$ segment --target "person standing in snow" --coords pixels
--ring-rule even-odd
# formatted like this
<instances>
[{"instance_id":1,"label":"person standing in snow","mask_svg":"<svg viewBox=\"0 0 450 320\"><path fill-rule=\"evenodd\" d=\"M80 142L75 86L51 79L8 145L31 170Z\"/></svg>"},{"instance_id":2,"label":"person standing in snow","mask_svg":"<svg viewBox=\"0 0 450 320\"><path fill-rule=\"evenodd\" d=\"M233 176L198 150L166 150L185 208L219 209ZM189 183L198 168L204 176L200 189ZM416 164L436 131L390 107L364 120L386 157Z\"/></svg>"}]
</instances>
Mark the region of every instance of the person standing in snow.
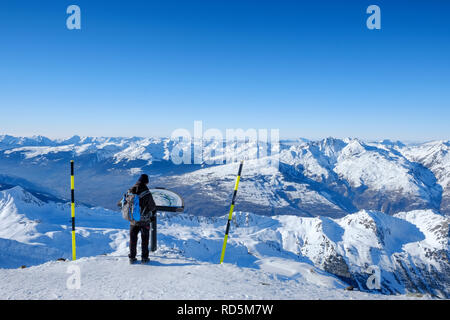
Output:
<instances>
[{"instance_id":1,"label":"person standing in snow","mask_svg":"<svg viewBox=\"0 0 450 320\"><path fill-rule=\"evenodd\" d=\"M152 194L149 192L146 195L139 199L139 203L141 215L140 221L132 221L130 224L130 240L129 251L130 249L129 257L130 263L134 263L137 261L136 256L137 252L136 248L139 231L141 233L142 263L146 263L149 262L149 243L150 223L156 214L156 206ZM129 189L129 192L133 194L139 195L144 192L149 190L147 186L149 182L148 175L142 174L134 186Z\"/></svg>"}]
</instances>

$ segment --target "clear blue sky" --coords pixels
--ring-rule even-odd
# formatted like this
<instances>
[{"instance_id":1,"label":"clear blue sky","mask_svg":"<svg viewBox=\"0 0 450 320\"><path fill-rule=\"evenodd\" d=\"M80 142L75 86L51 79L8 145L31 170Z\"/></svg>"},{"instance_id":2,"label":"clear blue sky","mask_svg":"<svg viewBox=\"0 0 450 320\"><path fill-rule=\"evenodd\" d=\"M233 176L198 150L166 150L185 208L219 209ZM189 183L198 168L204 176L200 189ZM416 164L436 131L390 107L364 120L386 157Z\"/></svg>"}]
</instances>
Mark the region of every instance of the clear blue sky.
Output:
<instances>
[{"instance_id":1,"label":"clear blue sky","mask_svg":"<svg viewBox=\"0 0 450 320\"><path fill-rule=\"evenodd\" d=\"M167 136L176 128L185 128L193 132L193 120L202 120L205 128L255 128L280 129L281 136L287 138L358 137L364 139L379 139L384 138L410 140L450 139L450 1L363 1L266 1L262 0L146 1L86 1L80 0L36 1L2 0L0 7L0 134L27 135L39 134L51 137L64 137L76 134L98 136ZM66 29L66 7L75 3L81 8L82 30ZM381 30L367 30L366 25L366 9L371 3L381 7Z\"/></svg>"}]
</instances>

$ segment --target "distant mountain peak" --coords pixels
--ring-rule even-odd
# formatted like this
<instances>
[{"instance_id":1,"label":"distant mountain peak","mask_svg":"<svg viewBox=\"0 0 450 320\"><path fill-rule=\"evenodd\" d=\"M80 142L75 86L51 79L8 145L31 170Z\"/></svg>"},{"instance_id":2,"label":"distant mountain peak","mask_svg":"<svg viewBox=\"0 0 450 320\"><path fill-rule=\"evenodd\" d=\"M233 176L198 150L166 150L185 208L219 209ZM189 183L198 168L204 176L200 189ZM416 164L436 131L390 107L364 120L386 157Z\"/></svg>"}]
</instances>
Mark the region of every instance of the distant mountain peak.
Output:
<instances>
[{"instance_id":1,"label":"distant mountain peak","mask_svg":"<svg viewBox=\"0 0 450 320\"><path fill-rule=\"evenodd\" d=\"M341 154L350 157L348 156L353 156L359 154L360 154L366 151L366 148L364 143L357 139L350 139L347 144L342 150Z\"/></svg>"},{"instance_id":2,"label":"distant mountain peak","mask_svg":"<svg viewBox=\"0 0 450 320\"><path fill-rule=\"evenodd\" d=\"M15 186L11 188L1 191L3 198L9 198L14 201L20 201L24 203L40 206L44 205L44 202L38 199L31 193L27 191L27 190L20 186Z\"/></svg>"}]
</instances>

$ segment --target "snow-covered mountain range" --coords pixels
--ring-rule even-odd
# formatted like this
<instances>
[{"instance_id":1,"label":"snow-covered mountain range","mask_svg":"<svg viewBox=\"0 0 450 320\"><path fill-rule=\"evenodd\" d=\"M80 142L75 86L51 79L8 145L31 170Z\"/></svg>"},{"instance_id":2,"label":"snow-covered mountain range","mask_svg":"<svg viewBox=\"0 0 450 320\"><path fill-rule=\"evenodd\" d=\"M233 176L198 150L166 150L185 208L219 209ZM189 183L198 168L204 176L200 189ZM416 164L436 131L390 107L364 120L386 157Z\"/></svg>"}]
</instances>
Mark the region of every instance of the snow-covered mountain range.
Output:
<instances>
[{"instance_id":1,"label":"snow-covered mountain range","mask_svg":"<svg viewBox=\"0 0 450 320\"><path fill-rule=\"evenodd\" d=\"M239 210L265 215L292 214L300 216L326 216L337 218L361 210L376 210L392 215L399 212L430 209L445 215L450 215L450 141L440 141L408 145L387 140L379 142L364 142L357 139L340 139L328 138L320 141L308 141L304 139L280 142L279 167L270 167L263 161L247 161L244 166L239 193ZM40 136L26 138L3 135L0 139L0 185L19 185L63 198L69 198L68 184L69 160L75 159L77 195L77 200L86 204L114 209L118 198L144 172L150 175L151 185L170 188L183 195L188 212L196 215L219 216L227 211L238 164L207 165L213 161L225 156L228 149L221 155L214 154L218 142L203 141L203 164L174 164L171 160L171 153L177 142L168 138L98 138L74 136L68 139L50 139ZM258 144L236 142L229 147L237 152L258 153Z\"/></svg>"},{"instance_id":2,"label":"snow-covered mountain range","mask_svg":"<svg viewBox=\"0 0 450 320\"><path fill-rule=\"evenodd\" d=\"M440 297L449 297L450 272L449 261L450 169L450 141L440 141L408 145L393 141L365 142L355 139L339 139L330 138L319 141L298 140L280 142L279 167L271 166L272 157L245 161L236 203L236 214L225 261L239 268L259 270L267 282L267 272L290 283L319 286L334 297L334 291L350 285L363 291L368 291L367 282L375 269L380 271L380 288L371 292L394 293L420 292ZM160 252L165 252L162 259L172 255L178 259L191 259L206 266L215 264L221 248L226 217L239 163L209 164L225 157L230 150L248 154L258 154L260 145L235 141L222 153L215 152L219 143L203 141L203 161L199 164L174 164L170 155L179 142L166 138L109 138L75 137L57 140L43 137L22 137L0 136L0 268L13 268L23 265L37 265L57 258L70 256L69 204L70 184L69 170L70 160L75 159L78 244L79 257L97 257L101 255L125 257L127 250L127 224L116 211L116 202L141 173L148 173L151 187L166 187L180 193L185 201L186 212L182 215L165 213L160 214Z\"/></svg>"},{"instance_id":3,"label":"snow-covered mountain range","mask_svg":"<svg viewBox=\"0 0 450 320\"><path fill-rule=\"evenodd\" d=\"M227 216L206 217L175 213L159 213L158 218L158 250L151 254L152 263L148 266L129 266L127 260L128 224L118 212L97 207L86 207L80 204L76 208L77 234L77 262L55 262L59 257L71 258L70 203L42 200L20 186L0 191L0 291L3 298L38 299L71 298L88 299L141 299L145 298L184 299L238 298L243 299L363 299L408 298L413 294L445 298L450 298L449 234L449 218L430 210L420 210L397 213L392 216L378 211L364 210L338 218L285 215L265 216L236 211L231 229L224 265L218 265ZM66 289L67 265L75 264L82 268L82 290ZM379 286L369 288L370 277L377 273L373 270L379 270ZM343 290L352 285L355 291ZM14 269L26 264L27 269ZM147 267L159 269L147 271ZM160 276L154 277L156 270Z\"/></svg>"}]
</instances>

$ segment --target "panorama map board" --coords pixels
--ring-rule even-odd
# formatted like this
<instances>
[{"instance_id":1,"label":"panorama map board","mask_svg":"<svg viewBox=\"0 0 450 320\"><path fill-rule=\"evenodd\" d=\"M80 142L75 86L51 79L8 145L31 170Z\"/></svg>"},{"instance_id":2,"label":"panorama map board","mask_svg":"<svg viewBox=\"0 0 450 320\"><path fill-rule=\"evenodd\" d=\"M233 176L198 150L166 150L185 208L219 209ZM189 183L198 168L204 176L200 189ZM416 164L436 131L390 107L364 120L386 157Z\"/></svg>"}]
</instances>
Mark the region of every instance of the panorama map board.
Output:
<instances>
[{"instance_id":1,"label":"panorama map board","mask_svg":"<svg viewBox=\"0 0 450 320\"><path fill-rule=\"evenodd\" d=\"M156 204L156 211L177 212L184 212L184 202L180 195L173 191L162 188L155 188L150 190Z\"/></svg>"}]
</instances>

